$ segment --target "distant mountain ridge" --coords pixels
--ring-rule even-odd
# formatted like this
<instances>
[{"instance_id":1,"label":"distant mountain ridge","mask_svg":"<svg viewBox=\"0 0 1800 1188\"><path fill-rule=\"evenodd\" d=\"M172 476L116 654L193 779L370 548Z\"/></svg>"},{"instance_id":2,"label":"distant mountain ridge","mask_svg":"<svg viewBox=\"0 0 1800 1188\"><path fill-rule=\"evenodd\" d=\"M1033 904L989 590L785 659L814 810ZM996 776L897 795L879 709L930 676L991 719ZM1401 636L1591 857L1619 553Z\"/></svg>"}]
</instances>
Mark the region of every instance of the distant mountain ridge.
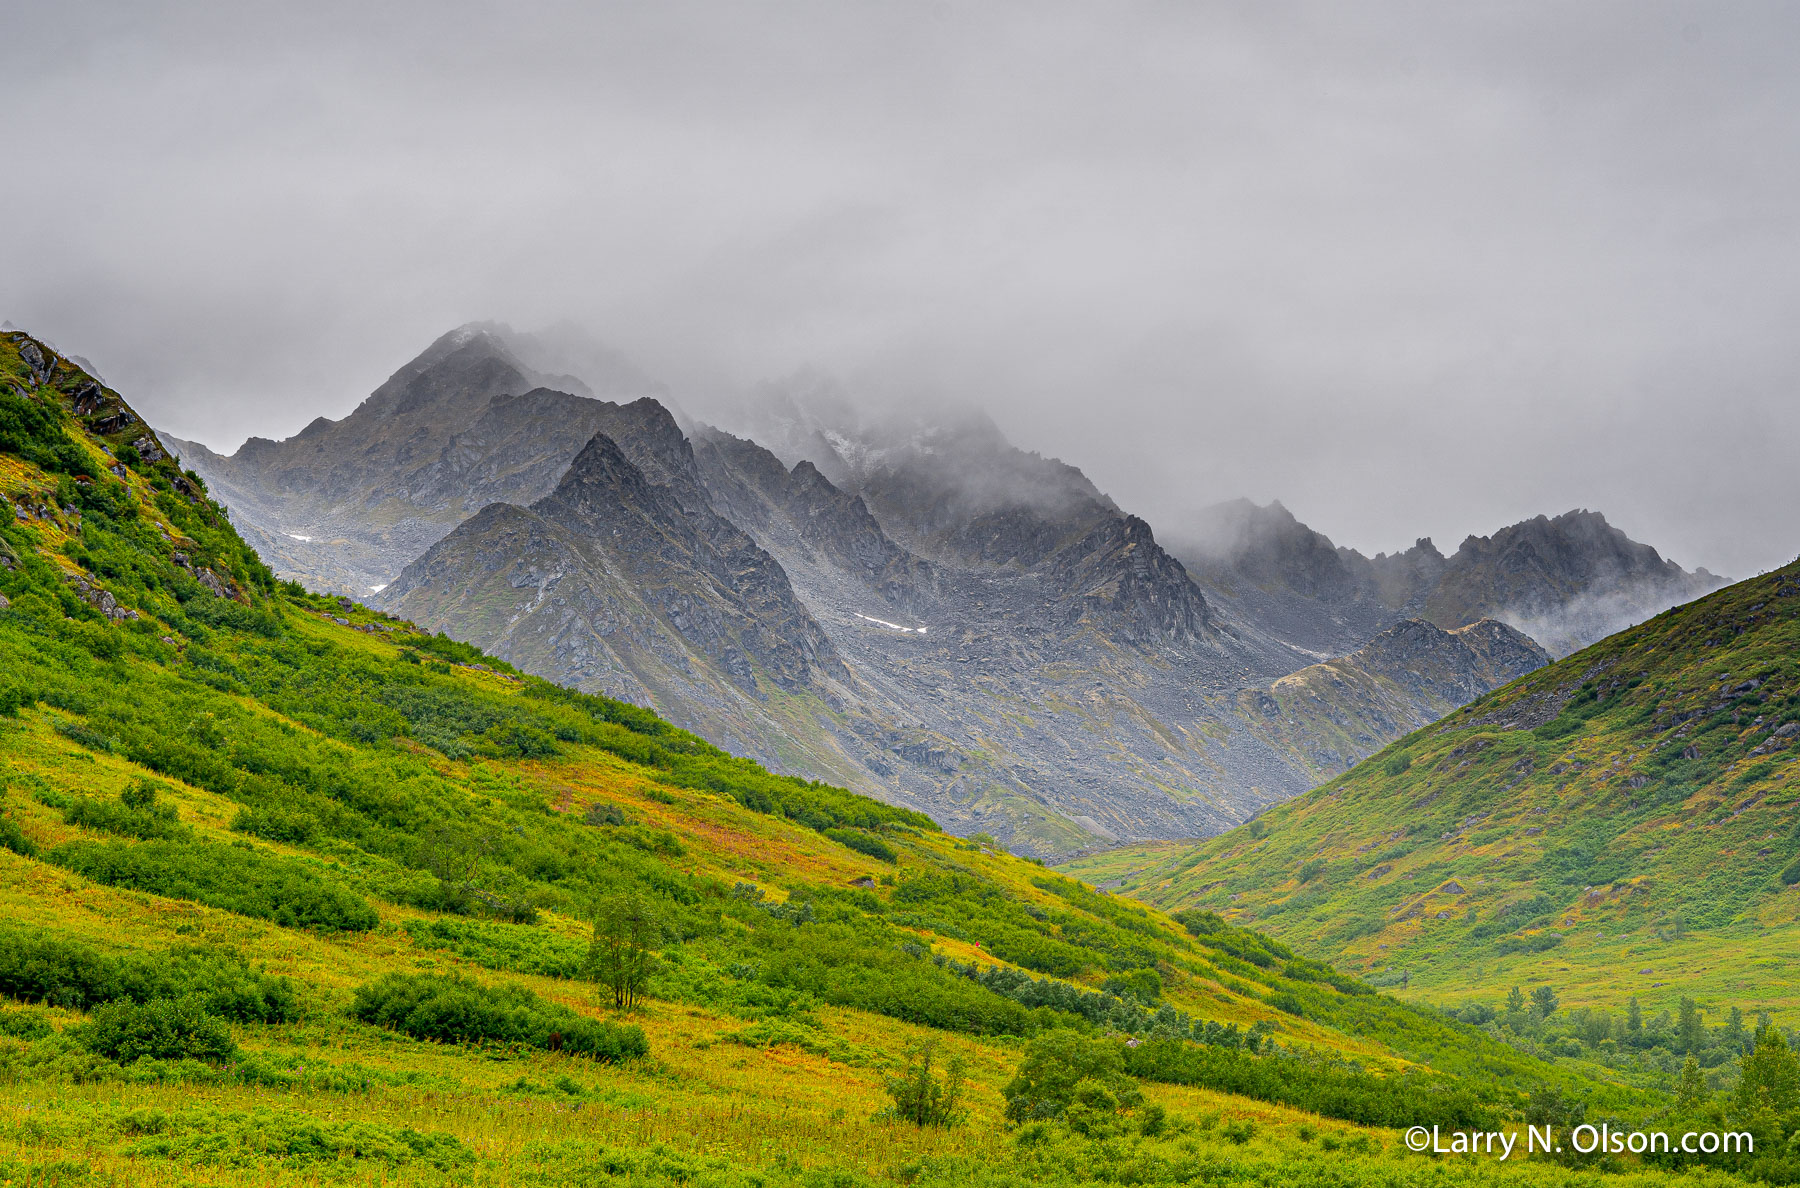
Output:
<instances>
[{"instance_id":1,"label":"distant mountain ridge","mask_svg":"<svg viewBox=\"0 0 1800 1188\"><path fill-rule=\"evenodd\" d=\"M477 324L442 337L341 422L318 422L285 443L249 442L231 458L177 444L279 574L353 593L559 682L640 702L741 755L922 808L958 831L986 831L1029 853L1064 854L1122 840L1210 834L1315 784L1407 729L1546 660L1520 632L1489 621L1466 633L1412 623L1449 564L1430 547L1372 561L1338 548L1279 509L1246 508L1281 528L1224 557L1165 549L1148 523L1123 511L1072 465L1016 449L987 418L965 414L867 420L830 391L793 385L766 390L735 433L675 417L660 386L612 353ZM1550 610L1572 581L1544 581ZM601 400L595 384L637 390Z\"/></svg>"},{"instance_id":2,"label":"distant mountain ridge","mask_svg":"<svg viewBox=\"0 0 1800 1188\"><path fill-rule=\"evenodd\" d=\"M1541 515L1501 529L1488 538L1471 535L1447 558L1426 538L1402 553L1370 557L1338 545L1295 519L1279 502L1263 506L1241 499L1209 508L1179 525L1169 546L1213 598L1262 620L1298 646L1340 651L1403 619L1417 617L1451 629L1488 617L1502 620L1529 634L1555 656L1565 655L1642 619L1720 587L1724 580L1702 569L1691 573L1607 523L1603 515L1583 509L1552 517Z\"/></svg>"}]
</instances>

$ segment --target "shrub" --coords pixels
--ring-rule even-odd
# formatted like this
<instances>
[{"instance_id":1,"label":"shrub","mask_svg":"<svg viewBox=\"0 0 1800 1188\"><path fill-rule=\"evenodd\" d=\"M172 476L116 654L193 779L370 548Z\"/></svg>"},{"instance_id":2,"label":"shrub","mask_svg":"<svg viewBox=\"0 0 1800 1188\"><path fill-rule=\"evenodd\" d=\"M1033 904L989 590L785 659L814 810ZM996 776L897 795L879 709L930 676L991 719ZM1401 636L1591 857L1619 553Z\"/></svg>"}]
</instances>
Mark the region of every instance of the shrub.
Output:
<instances>
[{"instance_id":1,"label":"shrub","mask_svg":"<svg viewBox=\"0 0 1800 1188\"><path fill-rule=\"evenodd\" d=\"M34 703L35 699L23 689L15 685L0 685L0 717L17 718L21 710Z\"/></svg>"},{"instance_id":2,"label":"shrub","mask_svg":"<svg viewBox=\"0 0 1800 1188\"><path fill-rule=\"evenodd\" d=\"M40 1009L28 1008L0 1009L0 1036L29 1041L46 1037L52 1033L53 1029Z\"/></svg>"},{"instance_id":3,"label":"shrub","mask_svg":"<svg viewBox=\"0 0 1800 1188\"><path fill-rule=\"evenodd\" d=\"M235 1054L236 1046L223 1022L207 1012L199 999L190 997L181 999L159 999L141 1004L124 1000L97 1007L89 1023L79 1028L76 1039L90 1051L125 1064L144 1058L172 1060L189 1059L221 1063Z\"/></svg>"},{"instance_id":4,"label":"shrub","mask_svg":"<svg viewBox=\"0 0 1800 1188\"><path fill-rule=\"evenodd\" d=\"M1324 1060L1280 1055L1257 1056L1226 1048L1197 1046L1154 1039L1124 1053L1124 1070L1145 1080L1197 1086L1285 1105L1365 1125L1396 1126L1437 1124L1449 1129L1487 1125L1490 1112L1463 1084L1443 1077L1416 1075L1383 1077Z\"/></svg>"},{"instance_id":5,"label":"shrub","mask_svg":"<svg viewBox=\"0 0 1800 1188\"><path fill-rule=\"evenodd\" d=\"M1136 969L1109 976L1102 985L1103 992L1125 999L1129 999L1145 1005L1153 1005L1161 999L1163 991L1162 977L1154 969Z\"/></svg>"},{"instance_id":6,"label":"shrub","mask_svg":"<svg viewBox=\"0 0 1800 1188\"><path fill-rule=\"evenodd\" d=\"M1110 1094L1116 1110L1120 1105L1130 1107L1142 1100L1134 1080L1126 1074L1125 1047L1117 1041L1101 1038L1088 1038L1063 1028L1047 1032L1031 1042L1013 1079L1001 1090L1007 1102L1005 1117L1013 1122L1060 1118L1077 1099L1077 1086L1085 1086L1091 1098L1096 1087Z\"/></svg>"},{"instance_id":7,"label":"shrub","mask_svg":"<svg viewBox=\"0 0 1800 1188\"><path fill-rule=\"evenodd\" d=\"M276 808L242 808L235 815L230 826L233 831L274 841L299 846L311 845L317 838L320 828L317 818L309 814L287 811Z\"/></svg>"},{"instance_id":8,"label":"shrub","mask_svg":"<svg viewBox=\"0 0 1800 1188\"><path fill-rule=\"evenodd\" d=\"M861 830L834 828L825 830L825 836L855 851L888 863L898 863L898 854L894 849L880 839Z\"/></svg>"},{"instance_id":9,"label":"shrub","mask_svg":"<svg viewBox=\"0 0 1800 1188\"><path fill-rule=\"evenodd\" d=\"M38 851L36 845L25 837L16 821L8 814L0 813L0 847L25 857L35 857Z\"/></svg>"},{"instance_id":10,"label":"shrub","mask_svg":"<svg viewBox=\"0 0 1800 1188\"><path fill-rule=\"evenodd\" d=\"M936 1039L928 1039L921 1044L907 1048L905 1067L899 1073L884 1077L884 1085L894 1104L879 1113L921 1126L946 1127L959 1124L967 1115L961 1103L967 1064L960 1055L951 1056L941 1080L932 1072L938 1046Z\"/></svg>"},{"instance_id":11,"label":"shrub","mask_svg":"<svg viewBox=\"0 0 1800 1188\"><path fill-rule=\"evenodd\" d=\"M588 807L583 816L584 824L597 827L610 826L620 826L626 824L626 816L618 805L606 802L595 802Z\"/></svg>"},{"instance_id":12,"label":"shrub","mask_svg":"<svg viewBox=\"0 0 1800 1188\"><path fill-rule=\"evenodd\" d=\"M289 927L344 931L367 931L380 921L375 911L359 896L332 882L308 864L236 845L155 841L136 843L67 842L48 853L49 860L97 882L205 904Z\"/></svg>"},{"instance_id":13,"label":"shrub","mask_svg":"<svg viewBox=\"0 0 1800 1188\"><path fill-rule=\"evenodd\" d=\"M1228 1141L1237 1145L1247 1144L1255 1134L1257 1129L1255 1123L1248 1119L1241 1119L1226 1124L1220 1128L1220 1135Z\"/></svg>"},{"instance_id":14,"label":"shrub","mask_svg":"<svg viewBox=\"0 0 1800 1188\"><path fill-rule=\"evenodd\" d=\"M649 1049L641 1028L587 1019L560 1005L546 1002L526 988L515 985L491 987L460 976L390 974L358 988L350 1012L358 1020L439 1043L496 1042L581 1054L602 1062L612 1062L645 1055Z\"/></svg>"},{"instance_id":15,"label":"shrub","mask_svg":"<svg viewBox=\"0 0 1800 1188\"><path fill-rule=\"evenodd\" d=\"M164 839L190 840L193 832L179 822L177 810L173 805L159 801L157 784L140 777L131 783L113 800L91 797L74 797L64 812L65 823L108 833L149 840Z\"/></svg>"},{"instance_id":16,"label":"shrub","mask_svg":"<svg viewBox=\"0 0 1800 1188\"><path fill-rule=\"evenodd\" d=\"M20 1000L85 1010L110 1001L148 1002L158 999L197 998L209 1013L244 1022L279 1023L296 1019L300 1013L292 982L256 971L232 951L178 947L159 953L114 957L77 942L21 930L0 932L0 993Z\"/></svg>"}]
</instances>

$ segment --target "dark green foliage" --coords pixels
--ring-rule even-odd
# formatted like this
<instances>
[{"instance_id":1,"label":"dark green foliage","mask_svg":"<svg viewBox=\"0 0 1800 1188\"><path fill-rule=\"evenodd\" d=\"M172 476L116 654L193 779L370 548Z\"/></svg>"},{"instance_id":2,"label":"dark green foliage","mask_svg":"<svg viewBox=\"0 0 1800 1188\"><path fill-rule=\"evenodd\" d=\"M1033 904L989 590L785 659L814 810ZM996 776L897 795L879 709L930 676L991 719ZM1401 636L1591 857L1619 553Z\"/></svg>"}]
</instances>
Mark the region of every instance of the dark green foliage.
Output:
<instances>
[{"instance_id":1,"label":"dark green foliage","mask_svg":"<svg viewBox=\"0 0 1800 1188\"><path fill-rule=\"evenodd\" d=\"M1126 1047L1115 1039L1087 1037L1061 1028L1046 1033L1031 1042L1013 1079L1001 1090L1006 1100L1005 1118L1014 1123L1062 1117L1076 1101L1079 1089L1089 1085L1106 1092L1114 1103L1113 1108L1128 1107L1141 1101L1141 1093L1126 1072Z\"/></svg>"},{"instance_id":2,"label":"dark green foliage","mask_svg":"<svg viewBox=\"0 0 1800 1188\"><path fill-rule=\"evenodd\" d=\"M316 841L320 833L320 823L315 816L302 812L291 812L273 805L255 808L242 808L235 814L231 824L231 830L273 841L299 846L307 846Z\"/></svg>"},{"instance_id":3,"label":"dark green foliage","mask_svg":"<svg viewBox=\"0 0 1800 1188\"><path fill-rule=\"evenodd\" d=\"M25 857L35 857L38 852L37 846L25 837L17 822L8 813L0 812L0 847Z\"/></svg>"},{"instance_id":4,"label":"dark green foliage","mask_svg":"<svg viewBox=\"0 0 1800 1188\"><path fill-rule=\"evenodd\" d=\"M143 839L189 840L193 831L180 824L175 806L158 801L158 787L151 781L139 779L134 781L115 798L79 797L72 800L64 813L65 822L102 832Z\"/></svg>"},{"instance_id":5,"label":"dark green foliage","mask_svg":"<svg viewBox=\"0 0 1800 1188\"><path fill-rule=\"evenodd\" d=\"M1495 1118L1493 1109L1463 1085L1438 1076L1380 1077L1340 1064L1286 1055L1255 1056L1224 1048L1198 1046L1163 1040L1153 1040L1124 1051L1124 1071L1146 1080L1198 1086L1282 1104L1365 1125L1386 1126L1439 1125L1447 1129L1486 1126Z\"/></svg>"},{"instance_id":6,"label":"dark green foliage","mask_svg":"<svg viewBox=\"0 0 1800 1188\"><path fill-rule=\"evenodd\" d=\"M110 1001L148 1002L166 998L195 998L212 1014L242 1022L277 1023L295 1020L300 1012L292 982L256 971L232 951L180 947L159 953L114 957L77 942L20 930L0 932L0 992L15 999L85 1010Z\"/></svg>"},{"instance_id":7,"label":"dark green foliage","mask_svg":"<svg viewBox=\"0 0 1800 1188\"><path fill-rule=\"evenodd\" d=\"M598 827L626 825L626 818L623 811L618 805L606 802L595 802L586 809L583 815L583 822L588 825Z\"/></svg>"},{"instance_id":8,"label":"dark green foliage","mask_svg":"<svg viewBox=\"0 0 1800 1188\"><path fill-rule=\"evenodd\" d=\"M0 1009L0 1035L29 1042L51 1035L54 1030L40 1009L20 1008L16 1009Z\"/></svg>"},{"instance_id":9,"label":"dark green foliage","mask_svg":"<svg viewBox=\"0 0 1800 1188\"><path fill-rule=\"evenodd\" d=\"M888 934L845 920L797 928L773 922L756 936L764 958L761 976L769 985L807 992L826 1003L867 1010L939 1029L979 1034L1026 1034L1037 1029L1031 1012L975 983L898 948Z\"/></svg>"},{"instance_id":10,"label":"dark green foliage","mask_svg":"<svg viewBox=\"0 0 1800 1188\"><path fill-rule=\"evenodd\" d=\"M9 684L0 684L0 717L17 718L21 710L33 704L36 698L19 685Z\"/></svg>"},{"instance_id":11,"label":"dark green foliage","mask_svg":"<svg viewBox=\"0 0 1800 1188\"><path fill-rule=\"evenodd\" d=\"M190 1059L219 1063L234 1056L237 1048L224 1022L208 1013L198 998L177 999L158 999L145 1003L117 1001L96 1008L90 1021L79 1029L78 1040L88 1050L124 1064L144 1058L171 1060Z\"/></svg>"},{"instance_id":12,"label":"dark green foliage","mask_svg":"<svg viewBox=\"0 0 1800 1188\"><path fill-rule=\"evenodd\" d=\"M95 468L88 455L68 434L56 409L0 387L0 452L19 456L48 472L74 475L91 473Z\"/></svg>"},{"instance_id":13,"label":"dark green foliage","mask_svg":"<svg viewBox=\"0 0 1800 1188\"><path fill-rule=\"evenodd\" d=\"M159 841L136 843L68 842L49 852L46 859L95 881L197 902L290 927L354 931L367 930L380 921L374 910L359 896L326 877L318 866L233 845Z\"/></svg>"},{"instance_id":14,"label":"dark green foliage","mask_svg":"<svg viewBox=\"0 0 1800 1188\"><path fill-rule=\"evenodd\" d=\"M359 1020L427 1040L444 1043L498 1042L580 1054L604 1063L644 1056L649 1050L641 1028L587 1019L560 1005L546 1002L529 990L515 985L489 986L458 976L391 974L357 989L350 1013Z\"/></svg>"},{"instance_id":15,"label":"dark green foliage","mask_svg":"<svg viewBox=\"0 0 1800 1188\"><path fill-rule=\"evenodd\" d=\"M1162 997L1163 989L1162 977L1154 970L1146 968L1127 971L1108 977L1101 987L1105 993L1132 1000L1146 1006L1154 1005Z\"/></svg>"},{"instance_id":16,"label":"dark green foliage","mask_svg":"<svg viewBox=\"0 0 1800 1188\"><path fill-rule=\"evenodd\" d=\"M511 924L440 917L430 921L407 921L404 926L416 946L424 949L449 952L487 968L569 979L587 976L589 946L545 930Z\"/></svg>"},{"instance_id":17,"label":"dark green foliage","mask_svg":"<svg viewBox=\"0 0 1800 1188\"><path fill-rule=\"evenodd\" d=\"M946 1065L941 1080L933 1071L939 1045L934 1038L908 1048L902 1070L883 1077L883 1083L894 1104L882 1113L920 1126L945 1127L957 1125L965 1119L967 1112L961 1104L966 1074L966 1063L960 1055L953 1055Z\"/></svg>"},{"instance_id":18,"label":"dark green foliage","mask_svg":"<svg viewBox=\"0 0 1800 1188\"><path fill-rule=\"evenodd\" d=\"M888 863L896 863L899 855L893 848L878 838L861 830L834 828L825 830L827 837L855 851Z\"/></svg>"}]
</instances>

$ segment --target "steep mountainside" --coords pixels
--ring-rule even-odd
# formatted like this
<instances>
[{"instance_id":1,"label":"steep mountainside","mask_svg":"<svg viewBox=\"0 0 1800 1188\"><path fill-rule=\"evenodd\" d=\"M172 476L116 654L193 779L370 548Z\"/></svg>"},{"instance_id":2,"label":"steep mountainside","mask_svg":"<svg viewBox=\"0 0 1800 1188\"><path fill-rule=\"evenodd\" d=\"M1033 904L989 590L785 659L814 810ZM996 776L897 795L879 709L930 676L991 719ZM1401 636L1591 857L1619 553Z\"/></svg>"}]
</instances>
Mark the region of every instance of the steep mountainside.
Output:
<instances>
[{"instance_id":1,"label":"steep mountainside","mask_svg":"<svg viewBox=\"0 0 1800 1188\"><path fill-rule=\"evenodd\" d=\"M1601 514L1582 510L1524 521L1485 537L1469 536L1448 559L1426 538L1402 553L1368 558L1308 528L1277 502L1264 507L1242 499L1213 507L1174 527L1170 544L1214 602L1258 623L1295 646L1327 652L1346 651L1404 618L1419 617L1450 629L1495 617L1523 631L1559 657L1716 587L1723 581L1703 569L1690 573L1607 523Z\"/></svg>"},{"instance_id":2,"label":"steep mountainside","mask_svg":"<svg viewBox=\"0 0 1800 1188\"><path fill-rule=\"evenodd\" d=\"M1249 931L1126 905L899 808L758 769L631 705L560 689L411 624L278 582L145 435L119 398L26 335L0 340L0 855L0 1162L20 1183L407 1184L701 1183L727 1188L1002 1183L1061 1187L1113 1178L1123 1160L1141 1185L1191 1184L1208 1167L1264 1182L1303 1183L1318 1142L1336 1151L1333 1183L1384 1183L1401 1169L1387 1127L1422 1116L1450 1127L1510 1119L1544 1083L1637 1119L1664 1099L1652 1085L1547 1064L1380 993ZM578 506L595 483L633 481L597 442L552 499ZM1097 1060L1112 1099L1066 1100L1083 1060ZM904 1087L922 1080L947 1116L918 1116ZM1032 1052L1049 1074L1041 1091L1014 1078ZM1027 1132L1005 1122L1014 1099L1040 1120ZM1533 1188L1558 1182L1556 1168L1511 1177ZM944 1104L945 1066L961 1086Z\"/></svg>"},{"instance_id":3,"label":"steep mountainside","mask_svg":"<svg viewBox=\"0 0 1800 1188\"><path fill-rule=\"evenodd\" d=\"M468 325L442 337L339 422L321 418L281 443L253 437L230 457L171 437L169 444L231 510L234 522L279 574L360 598L392 581L402 568L459 523L492 502L529 503L553 490L571 461L599 429L603 403L590 397L659 394L661 387L620 361L551 351L543 341L493 325ZM584 364L595 380L540 372L528 360Z\"/></svg>"},{"instance_id":4,"label":"steep mountainside","mask_svg":"<svg viewBox=\"0 0 1800 1188\"><path fill-rule=\"evenodd\" d=\"M985 830L1029 849L1063 853L1101 838L1212 832L1266 800L1300 790L1304 777L1258 740L1212 721L1196 687L1204 680L1224 690L1220 659L1235 640L1150 667L1131 633L1156 629L1155 600L1126 592L1134 573L1096 549L1077 560L1089 582L1071 597L1068 574L1021 572L1019 565L954 569L919 557L890 538L864 504L803 462L790 470L757 445L703 428L696 451L662 406L647 400L614 409L558 490L528 509L492 506L441 541L376 599L380 604L556 680L649 703L735 750L802 774L830 776L938 814L963 831ZM1253 785L1248 794L1224 795L1231 776ZM1191 609L1203 617L1204 602L1190 589ZM757 543L718 512L749 525Z\"/></svg>"},{"instance_id":5,"label":"steep mountainside","mask_svg":"<svg viewBox=\"0 0 1800 1188\"><path fill-rule=\"evenodd\" d=\"M684 434L662 400L605 401L534 386L565 366L619 389L657 386L616 357L550 350L547 338L474 325L444 337L342 422L321 422L286 443L250 442L230 460L184 451L229 505L238 526L280 573L374 600L549 678L646 704L742 755L930 810L957 831L983 830L1044 855L1123 840L1211 834L1351 763L1392 736L1521 671L1530 650L1513 647L1502 657L1417 636L1401 660L1341 659L1328 678L1271 686L1307 666L1355 651L1422 608L1448 564L1431 549L1372 563L1315 535L1281 511L1244 505L1228 564L1203 558L1199 585L1144 522L1121 511L1075 467L1014 448L988 420L964 416L869 421L817 393L774 392L751 415L776 449L699 424ZM1521 590L1538 571L1509 561ZM1469 565L1457 590L1479 589Z\"/></svg>"},{"instance_id":6,"label":"steep mountainside","mask_svg":"<svg viewBox=\"0 0 1800 1188\"><path fill-rule=\"evenodd\" d=\"M1800 960L1800 832L1794 820L1800 780L1800 562L1678 607L1526 677L1405 738L1326 785L1198 848L1125 849L1076 862L1070 869L1167 908L1199 905L1268 930L1298 947L1439 998L1548 979L1572 1002L1665 1001L1673 993L1800 1006L1792 981L1758 976Z\"/></svg>"},{"instance_id":7,"label":"steep mountainside","mask_svg":"<svg viewBox=\"0 0 1800 1188\"><path fill-rule=\"evenodd\" d=\"M1551 661L1547 653L1524 633L1491 619L1448 631L1416 618L1386 630L1355 652L1293 672L1264 688L1239 693L1240 718L1278 749L1301 758L1315 782L1340 774L1393 739L1429 723L1464 704Z\"/></svg>"},{"instance_id":8,"label":"steep mountainside","mask_svg":"<svg viewBox=\"0 0 1800 1188\"><path fill-rule=\"evenodd\" d=\"M794 732L781 715L828 716L846 675L828 639L796 599L780 566L734 525L713 513L697 482L687 442L667 412L653 400L609 408L602 419L630 446L631 457L615 438L596 433L551 493L527 508L493 503L434 546L373 601L431 627L484 644L493 654L560 683L670 710L682 722L737 752L816 772L847 766L826 742L815 752L795 753L783 744Z\"/></svg>"}]
</instances>

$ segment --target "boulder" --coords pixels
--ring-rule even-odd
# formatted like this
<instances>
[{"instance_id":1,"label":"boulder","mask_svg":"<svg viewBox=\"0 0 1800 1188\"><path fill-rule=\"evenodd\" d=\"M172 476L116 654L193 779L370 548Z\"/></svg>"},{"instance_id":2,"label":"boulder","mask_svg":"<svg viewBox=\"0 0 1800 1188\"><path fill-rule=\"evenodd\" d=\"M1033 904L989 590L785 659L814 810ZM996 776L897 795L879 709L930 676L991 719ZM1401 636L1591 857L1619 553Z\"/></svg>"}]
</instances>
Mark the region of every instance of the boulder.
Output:
<instances>
[{"instance_id":1,"label":"boulder","mask_svg":"<svg viewBox=\"0 0 1800 1188\"><path fill-rule=\"evenodd\" d=\"M105 394L98 384L90 379L81 384L72 395L71 402L72 411L78 416L86 417L98 413L105 404Z\"/></svg>"},{"instance_id":2,"label":"boulder","mask_svg":"<svg viewBox=\"0 0 1800 1188\"><path fill-rule=\"evenodd\" d=\"M0 610L6 610L10 608L10 601L4 595L0 595Z\"/></svg>"},{"instance_id":3,"label":"boulder","mask_svg":"<svg viewBox=\"0 0 1800 1188\"><path fill-rule=\"evenodd\" d=\"M156 463L164 459L166 455L161 448L160 444L154 436L146 433L135 440L132 445L146 463Z\"/></svg>"},{"instance_id":4,"label":"boulder","mask_svg":"<svg viewBox=\"0 0 1800 1188\"><path fill-rule=\"evenodd\" d=\"M19 342L19 353L21 358L31 369L35 375L40 375L45 372L46 366L45 357L37 344L29 339L24 339Z\"/></svg>"},{"instance_id":5,"label":"boulder","mask_svg":"<svg viewBox=\"0 0 1800 1188\"><path fill-rule=\"evenodd\" d=\"M204 588L217 597L230 598L234 596L231 587L213 571L209 568L203 567L195 571L194 575L196 579Z\"/></svg>"}]
</instances>

